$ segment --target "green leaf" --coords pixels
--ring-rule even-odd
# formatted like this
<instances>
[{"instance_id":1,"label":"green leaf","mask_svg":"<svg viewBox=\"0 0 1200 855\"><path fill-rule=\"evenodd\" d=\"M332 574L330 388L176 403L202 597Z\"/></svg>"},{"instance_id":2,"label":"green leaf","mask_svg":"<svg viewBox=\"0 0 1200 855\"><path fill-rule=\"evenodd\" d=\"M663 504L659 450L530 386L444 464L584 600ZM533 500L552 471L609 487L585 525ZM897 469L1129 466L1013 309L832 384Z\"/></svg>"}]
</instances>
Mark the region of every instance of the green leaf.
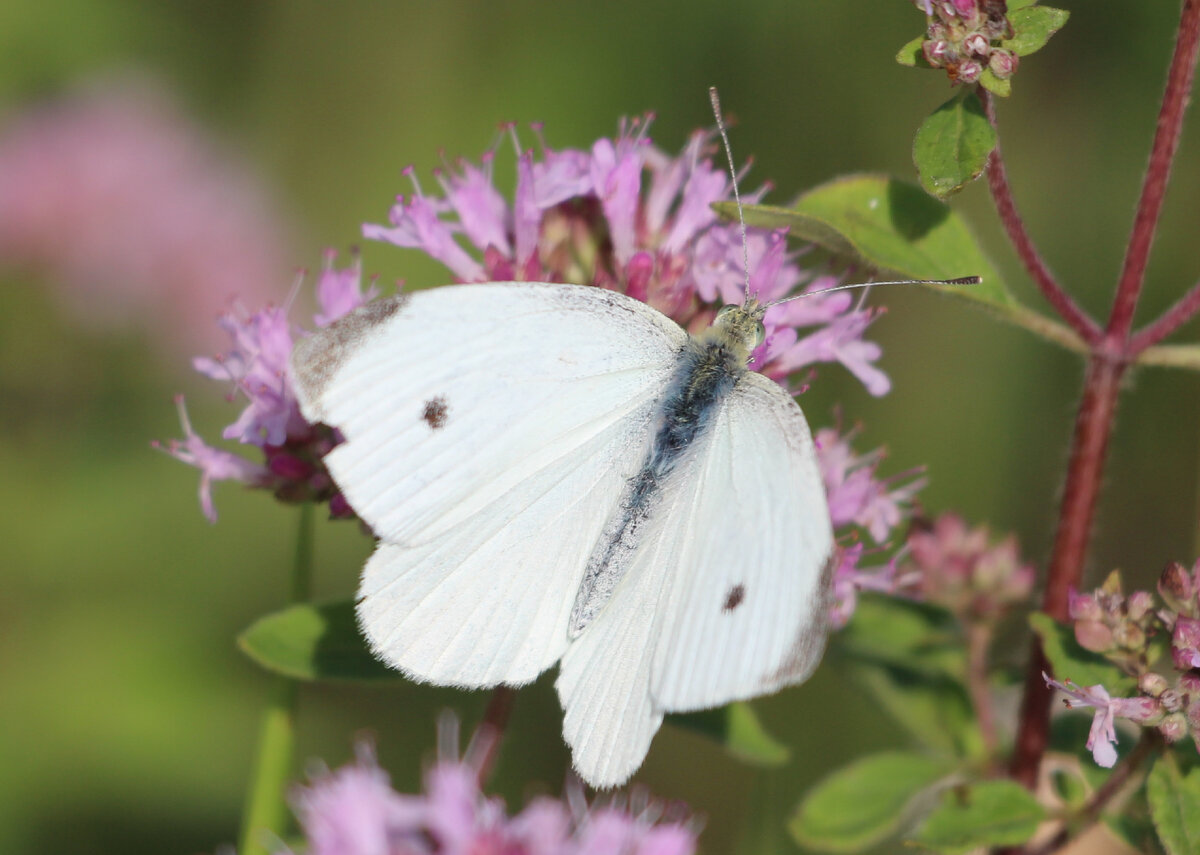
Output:
<instances>
[{"instance_id":1,"label":"green leaf","mask_svg":"<svg viewBox=\"0 0 1200 855\"><path fill-rule=\"evenodd\" d=\"M744 211L747 225L774 228L788 227L792 238L813 242L841 258L896 277L942 279L979 275L984 279L981 285L937 288L944 293L1001 307L1015 306L1016 301L1006 290L998 272L987 259L961 218L947 206L933 199L913 184L879 174L861 174L839 177L802 195L792 209L765 205L747 206ZM714 207L723 215L736 220L737 210L733 203L718 203Z\"/></svg>"},{"instance_id":2,"label":"green leaf","mask_svg":"<svg viewBox=\"0 0 1200 855\"><path fill-rule=\"evenodd\" d=\"M926 35L920 35L902 46L895 57L897 63L903 66L931 68L924 55L923 44L926 40Z\"/></svg>"},{"instance_id":3,"label":"green leaf","mask_svg":"<svg viewBox=\"0 0 1200 855\"><path fill-rule=\"evenodd\" d=\"M323 604L301 604L267 615L257 620L238 637L238 644L249 657L268 670L299 680L399 680L402 676L376 659L359 633L352 600Z\"/></svg>"},{"instance_id":4,"label":"green leaf","mask_svg":"<svg viewBox=\"0 0 1200 855\"><path fill-rule=\"evenodd\" d=\"M842 653L855 659L891 664L929 674L961 679L965 671L965 646L953 616L945 609L929 604L876 595L865 594L861 598L849 624L833 638L833 642Z\"/></svg>"},{"instance_id":5,"label":"green leaf","mask_svg":"<svg viewBox=\"0 0 1200 855\"><path fill-rule=\"evenodd\" d=\"M944 793L941 804L927 817L916 835L914 842L940 853L962 853L978 848L1019 845L1028 841L1045 818L1045 813L1032 794L1015 782L998 780L982 782Z\"/></svg>"},{"instance_id":6,"label":"green leaf","mask_svg":"<svg viewBox=\"0 0 1200 855\"><path fill-rule=\"evenodd\" d=\"M916 753L894 751L867 756L833 773L818 784L806 795L788 824L789 831L799 845L828 852L848 853L861 851L882 841L898 832L907 820L914 800L954 768L947 761Z\"/></svg>"},{"instance_id":7,"label":"green leaf","mask_svg":"<svg viewBox=\"0 0 1200 855\"><path fill-rule=\"evenodd\" d=\"M1009 97L1012 90L1011 79L1007 78L1002 79L996 76L994 72L989 68L985 68L981 75L979 82L985 89L999 97Z\"/></svg>"},{"instance_id":8,"label":"green leaf","mask_svg":"<svg viewBox=\"0 0 1200 855\"><path fill-rule=\"evenodd\" d=\"M1060 681L1069 680L1083 687L1101 684L1113 695L1123 695L1131 692L1136 685L1136 681L1099 654L1082 648L1076 641L1072 627L1059 623L1045 613L1032 613L1028 619L1031 627L1041 640L1044 653L1053 667L1054 677Z\"/></svg>"},{"instance_id":9,"label":"green leaf","mask_svg":"<svg viewBox=\"0 0 1200 855\"><path fill-rule=\"evenodd\" d=\"M734 756L744 761L761 766L778 766L786 763L790 755L788 748L771 736L763 727L752 707L746 702L735 702L720 708L685 714L672 714L667 716L667 721L674 725L693 731L710 738L721 744Z\"/></svg>"},{"instance_id":10,"label":"green leaf","mask_svg":"<svg viewBox=\"0 0 1200 855\"><path fill-rule=\"evenodd\" d=\"M1025 8L1034 5L1038 0L1008 0L1007 6L1007 10L1010 16L1016 10Z\"/></svg>"},{"instance_id":11,"label":"green leaf","mask_svg":"<svg viewBox=\"0 0 1200 855\"><path fill-rule=\"evenodd\" d=\"M1193 768L1185 774L1180 770L1176 757L1169 752L1158 758L1147 779L1146 790L1152 818L1160 840L1169 855L1200 852L1200 768Z\"/></svg>"},{"instance_id":12,"label":"green leaf","mask_svg":"<svg viewBox=\"0 0 1200 855\"><path fill-rule=\"evenodd\" d=\"M1025 56L1040 50L1048 41L1052 35L1064 26L1070 14L1068 11L1044 6L1030 6L1013 10L1011 2L1008 18L1012 26L1014 34L1013 38L1002 40L1001 47L1011 51L1019 56Z\"/></svg>"},{"instance_id":13,"label":"green leaf","mask_svg":"<svg viewBox=\"0 0 1200 855\"><path fill-rule=\"evenodd\" d=\"M918 130L913 143L913 160L918 170L922 186L930 193L939 198L945 198L959 191L982 174L989 155L996 145L996 135L985 114L982 103L974 92L968 89L963 90L929 115Z\"/></svg>"},{"instance_id":14,"label":"green leaf","mask_svg":"<svg viewBox=\"0 0 1200 855\"><path fill-rule=\"evenodd\" d=\"M983 278L981 285L928 288L986 309L997 317L1074 352L1087 354L1088 348L1071 329L1016 302L960 217L947 206L933 199L915 185L876 173L844 176L809 191L797 201L795 209L766 205L747 206L743 211L747 225L765 228L788 228L792 238L816 244L839 258L897 278L942 279L976 274ZM1200 348L1166 354L1169 345L1147 349L1138 363L1182 366L1200 370ZM733 201L714 203L713 208L724 218L737 222L737 207Z\"/></svg>"},{"instance_id":15,"label":"green leaf","mask_svg":"<svg viewBox=\"0 0 1200 855\"><path fill-rule=\"evenodd\" d=\"M978 757L983 748L969 697L960 682L944 677L933 676L896 665L850 661L844 666L851 677L869 692L886 713L923 745L940 753L960 757Z\"/></svg>"}]
</instances>

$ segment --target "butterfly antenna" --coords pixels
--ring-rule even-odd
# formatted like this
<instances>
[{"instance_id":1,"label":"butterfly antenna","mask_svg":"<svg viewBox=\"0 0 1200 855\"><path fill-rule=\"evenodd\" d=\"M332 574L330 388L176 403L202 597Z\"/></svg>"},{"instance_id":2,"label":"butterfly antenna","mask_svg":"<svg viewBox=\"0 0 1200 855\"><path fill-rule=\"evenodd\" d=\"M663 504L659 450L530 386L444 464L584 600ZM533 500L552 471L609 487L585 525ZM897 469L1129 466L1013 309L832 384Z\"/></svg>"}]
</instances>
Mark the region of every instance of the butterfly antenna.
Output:
<instances>
[{"instance_id":1,"label":"butterfly antenna","mask_svg":"<svg viewBox=\"0 0 1200 855\"><path fill-rule=\"evenodd\" d=\"M877 286L926 284L931 285L956 286L974 285L982 283L982 276L967 276L947 279L914 279L883 281L847 284L801 293L769 304L768 307L782 304L799 299L835 292L863 288L871 288Z\"/></svg>"},{"instance_id":2,"label":"butterfly antenna","mask_svg":"<svg viewBox=\"0 0 1200 855\"><path fill-rule=\"evenodd\" d=\"M750 278L747 233L730 143L728 138L726 126L722 114L717 90L715 86L709 89L710 98L716 122L724 147L730 172L732 187L739 218L744 268L744 304L750 300Z\"/></svg>"}]
</instances>

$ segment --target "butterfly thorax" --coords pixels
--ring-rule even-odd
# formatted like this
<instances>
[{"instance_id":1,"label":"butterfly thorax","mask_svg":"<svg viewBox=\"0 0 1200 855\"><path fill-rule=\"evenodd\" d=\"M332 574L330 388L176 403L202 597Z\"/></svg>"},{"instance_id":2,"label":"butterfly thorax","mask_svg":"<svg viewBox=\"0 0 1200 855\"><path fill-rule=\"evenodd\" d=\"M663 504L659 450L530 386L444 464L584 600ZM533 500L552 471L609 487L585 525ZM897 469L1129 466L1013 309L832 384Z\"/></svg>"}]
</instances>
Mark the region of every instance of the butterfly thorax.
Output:
<instances>
[{"instance_id":1,"label":"butterfly thorax","mask_svg":"<svg viewBox=\"0 0 1200 855\"><path fill-rule=\"evenodd\" d=\"M569 632L575 638L599 613L623 577L629 560L643 538L643 529L653 517L661 495L662 486L704 430L710 426L721 403L745 371L751 352L763 340L762 311L756 302L746 308L726 306L707 330L687 340L680 353L676 372L657 408L653 438L641 467L629 481L621 501L605 528L588 563L572 613Z\"/></svg>"}]
</instances>

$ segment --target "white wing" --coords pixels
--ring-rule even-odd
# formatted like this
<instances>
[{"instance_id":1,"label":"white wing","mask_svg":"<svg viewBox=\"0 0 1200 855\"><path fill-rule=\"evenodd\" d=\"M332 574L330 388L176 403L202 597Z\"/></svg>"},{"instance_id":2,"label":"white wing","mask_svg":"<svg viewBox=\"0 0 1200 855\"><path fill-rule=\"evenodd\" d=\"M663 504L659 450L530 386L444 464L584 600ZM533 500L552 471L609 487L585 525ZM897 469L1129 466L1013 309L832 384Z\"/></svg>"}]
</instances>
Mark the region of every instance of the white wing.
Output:
<instances>
[{"instance_id":1,"label":"white wing","mask_svg":"<svg viewBox=\"0 0 1200 855\"><path fill-rule=\"evenodd\" d=\"M671 530L677 541L669 584L661 605L662 621L656 637L651 692L657 709L674 712L702 709L766 693L807 679L820 660L827 631L833 539L829 512L809 430L798 404L776 384L758 373L743 374L715 422L705 456L699 457L689 493L676 507L683 512Z\"/></svg>"},{"instance_id":2,"label":"white wing","mask_svg":"<svg viewBox=\"0 0 1200 855\"><path fill-rule=\"evenodd\" d=\"M676 324L638 301L597 288L533 283L491 283L438 288L371 305L299 345L292 361L294 378L305 417L340 428L346 440L325 458L328 467L356 511L383 540L366 568L360 590L359 619L376 654L418 680L471 687L528 682L560 657L566 647L569 614L586 562L626 482L645 456L653 407L669 378L686 335Z\"/></svg>"},{"instance_id":3,"label":"white wing","mask_svg":"<svg viewBox=\"0 0 1200 855\"><path fill-rule=\"evenodd\" d=\"M797 404L773 382L755 373L744 374L709 426L663 486L662 498L627 572L603 610L566 652L556 686L565 710L564 733L580 775L595 786L613 786L626 780L640 765L665 712L694 710L764 693L807 678L819 660L824 644L829 582L826 570L832 550L831 524L806 422Z\"/></svg>"}]
</instances>

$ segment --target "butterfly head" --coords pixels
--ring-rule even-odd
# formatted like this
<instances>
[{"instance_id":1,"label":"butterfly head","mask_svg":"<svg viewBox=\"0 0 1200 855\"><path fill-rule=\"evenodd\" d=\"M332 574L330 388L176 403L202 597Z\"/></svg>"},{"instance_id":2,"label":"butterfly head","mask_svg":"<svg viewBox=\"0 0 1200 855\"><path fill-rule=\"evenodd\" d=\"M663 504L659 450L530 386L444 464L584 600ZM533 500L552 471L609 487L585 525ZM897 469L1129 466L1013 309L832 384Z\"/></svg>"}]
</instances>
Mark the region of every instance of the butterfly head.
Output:
<instances>
[{"instance_id":1,"label":"butterfly head","mask_svg":"<svg viewBox=\"0 0 1200 855\"><path fill-rule=\"evenodd\" d=\"M766 334L763 319L766 307L753 298L749 298L744 306L727 305L719 310L712 324L711 334L722 341L745 361L749 360L751 353L764 342Z\"/></svg>"}]
</instances>

